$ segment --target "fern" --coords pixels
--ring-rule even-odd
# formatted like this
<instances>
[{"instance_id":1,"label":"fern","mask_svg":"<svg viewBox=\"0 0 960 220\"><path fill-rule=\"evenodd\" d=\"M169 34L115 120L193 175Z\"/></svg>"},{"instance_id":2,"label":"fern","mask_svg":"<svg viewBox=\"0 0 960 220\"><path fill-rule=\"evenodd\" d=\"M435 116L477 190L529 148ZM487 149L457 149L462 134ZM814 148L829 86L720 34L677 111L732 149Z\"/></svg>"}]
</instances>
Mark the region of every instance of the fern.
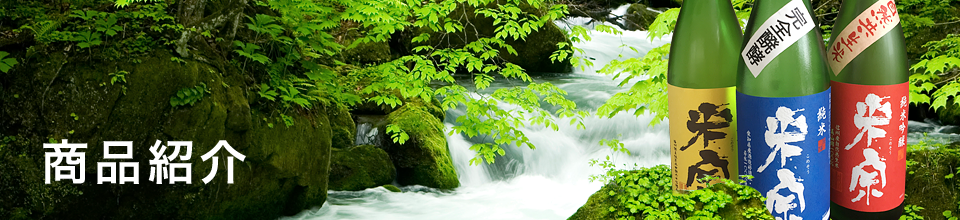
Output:
<instances>
[{"instance_id":1,"label":"fern","mask_svg":"<svg viewBox=\"0 0 960 220\"><path fill-rule=\"evenodd\" d=\"M242 49L233 51L237 53L252 60L256 61L262 64L266 64L271 62L269 58L262 54L257 52L260 48L260 47L254 44L250 43L244 43L240 41L234 41L234 44Z\"/></svg>"},{"instance_id":2,"label":"fern","mask_svg":"<svg viewBox=\"0 0 960 220\"><path fill-rule=\"evenodd\" d=\"M274 23L275 21L274 17L262 14L258 14L254 17L246 17L252 22L246 24L249 29L254 31L260 34L268 34L272 39L276 39L283 31L283 27L279 25Z\"/></svg>"}]
</instances>

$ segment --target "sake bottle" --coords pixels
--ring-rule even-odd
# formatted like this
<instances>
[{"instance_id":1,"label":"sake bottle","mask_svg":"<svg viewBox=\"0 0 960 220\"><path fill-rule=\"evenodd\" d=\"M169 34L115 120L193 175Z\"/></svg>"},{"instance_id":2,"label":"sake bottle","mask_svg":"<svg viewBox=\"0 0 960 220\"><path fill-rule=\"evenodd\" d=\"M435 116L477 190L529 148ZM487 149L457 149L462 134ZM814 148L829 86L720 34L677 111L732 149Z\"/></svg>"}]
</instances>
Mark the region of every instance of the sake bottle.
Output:
<instances>
[{"instance_id":1,"label":"sake bottle","mask_svg":"<svg viewBox=\"0 0 960 220\"><path fill-rule=\"evenodd\" d=\"M830 117L830 102L829 70L826 63L823 41L811 12L809 0L757 0L747 24L739 60L737 93L738 125L738 143L741 175L750 175L755 177L745 182L767 198L765 205L773 216L783 220L806 219L829 219L829 203Z\"/></svg>"},{"instance_id":2,"label":"sake bottle","mask_svg":"<svg viewBox=\"0 0 960 220\"><path fill-rule=\"evenodd\" d=\"M732 6L729 0L683 1L673 36L667 76L668 82L668 101L673 179L673 189L679 191L702 189L707 185L697 180L708 176L731 179L737 176L735 133L735 91L737 68L737 56L742 38L741 30Z\"/></svg>"},{"instance_id":3,"label":"sake bottle","mask_svg":"<svg viewBox=\"0 0 960 220\"><path fill-rule=\"evenodd\" d=\"M831 145L834 160L831 161L831 211L834 219L898 219L903 211L905 180L908 107L908 66L905 49L905 41L895 3L891 0L844 0L842 4L827 49L827 61L831 69L833 143Z\"/></svg>"}]
</instances>

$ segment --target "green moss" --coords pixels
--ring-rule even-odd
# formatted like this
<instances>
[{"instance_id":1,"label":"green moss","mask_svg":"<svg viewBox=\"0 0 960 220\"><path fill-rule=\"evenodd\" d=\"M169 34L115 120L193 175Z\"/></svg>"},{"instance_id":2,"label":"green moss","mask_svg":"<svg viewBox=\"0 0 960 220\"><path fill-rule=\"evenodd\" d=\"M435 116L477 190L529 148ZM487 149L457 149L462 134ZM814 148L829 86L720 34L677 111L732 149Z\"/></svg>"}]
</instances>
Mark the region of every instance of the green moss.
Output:
<instances>
[{"instance_id":1,"label":"green moss","mask_svg":"<svg viewBox=\"0 0 960 220\"><path fill-rule=\"evenodd\" d=\"M337 148L346 148L354 146L356 137L355 133L356 129L356 125L349 111L345 107L341 107L327 107L327 114L330 119L332 132L332 147Z\"/></svg>"},{"instance_id":2,"label":"green moss","mask_svg":"<svg viewBox=\"0 0 960 220\"><path fill-rule=\"evenodd\" d=\"M403 191L399 188L393 185L392 185L389 184L381 186L388 190L392 192L401 192Z\"/></svg>"},{"instance_id":3,"label":"green moss","mask_svg":"<svg viewBox=\"0 0 960 220\"><path fill-rule=\"evenodd\" d=\"M423 106L412 103L408 103L387 116L389 122L398 126L411 137L404 145L391 144L386 150L391 156L398 173L397 181L401 184L408 185L417 184L435 188L448 189L454 188L459 186L458 176L450 157L441 121L429 113Z\"/></svg>"},{"instance_id":4,"label":"green moss","mask_svg":"<svg viewBox=\"0 0 960 220\"><path fill-rule=\"evenodd\" d=\"M16 217L63 219L123 219L135 216L170 219L270 219L322 205L326 198L331 140L331 124L326 113L305 111L288 113L296 122L296 126L268 128L260 118L275 117L275 113L252 113L248 98L245 76L204 63L188 59L183 64L170 61L171 54L165 50L156 50L139 63L123 63L62 57L53 52L49 58L33 62L29 68L40 70L35 74L11 75L10 87L0 88L0 93L23 95L20 99L7 99L2 111L16 113L10 122L31 130L10 130L3 133L22 133L27 144L2 147L0 154L0 192L12 191L11 202L0 205L0 219ZM87 173L96 173L97 159L103 157L102 141L127 140L134 141L134 161L141 164L141 178L149 174L148 160L153 158L149 148L157 141L192 141L192 184L160 185L142 182L137 185L96 184L94 179L87 178L85 184L43 184L43 149L38 147L49 138L68 138L73 143L87 143L85 168ZM200 161L199 156L214 148L219 140L227 140L231 147L248 157L243 161L234 161L234 184L226 184L226 167L220 164L215 180L205 184L200 181L211 171L211 161ZM203 82L212 92L192 106L170 107L169 100L180 88L193 87ZM120 85L109 85L108 72L128 71L124 85L128 91L123 95ZM224 163L226 152L220 151L220 163ZM37 89L37 82L43 82L43 89ZM74 120L69 113L75 113L80 120Z\"/></svg>"},{"instance_id":5,"label":"green moss","mask_svg":"<svg viewBox=\"0 0 960 220\"><path fill-rule=\"evenodd\" d=\"M707 188L685 193L677 193L672 190L670 168L664 165L654 167L622 172L612 181L590 196L586 204L577 210L569 219L576 220L620 219L627 218L644 219L648 218L659 219L687 219L693 217L704 217L708 219L774 219L769 214L764 205L762 195L753 188L737 184L729 180L708 186Z\"/></svg>"},{"instance_id":6,"label":"green moss","mask_svg":"<svg viewBox=\"0 0 960 220\"><path fill-rule=\"evenodd\" d=\"M354 191L375 187L393 182L396 171L387 153L381 149L371 145L363 145L344 149L333 149L331 159L329 182L329 190Z\"/></svg>"},{"instance_id":7,"label":"green moss","mask_svg":"<svg viewBox=\"0 0 960 220\"><path fill-rule=\"evenodd\" d=\"M927 219L943 219L942 213L947 210L957 214L960 200L960 182L955 174L953 178L945 178L949 174L958 172L957 168L960 167L960 151L955 146L923 147L912 146L908 149L915 149L907 153L908 162L905 194L906 192L905 204L914 205L925 208L917 213Z\"/></svg>"},{"instance_id":8,"label":"green moss","mask_svg":"<svg viewBox=\"0 0 960 220\"><path fill-rule=\"evenodd\" d=\"M342 53L343 58L347 63L358 64L373 64L386 62L392 59L390 48L388 42L367 42L358 44L355 48L347 50ZM352 41L350 42L345 42L345 45L349 45Z\"/></svg>"},{"instance_id":9,"label":"green moss","mask_svg":"<svg viewBox=\"0 0 960 220\"><path fill-rule=\"evenodd\" d=\"M637 3L630 5L627 9L625 17L626 17L626 25L628 29L637 30L646 30L651 23L656 19L658 13L648 10L646 5Z\"/></svg>"}]
</instances>

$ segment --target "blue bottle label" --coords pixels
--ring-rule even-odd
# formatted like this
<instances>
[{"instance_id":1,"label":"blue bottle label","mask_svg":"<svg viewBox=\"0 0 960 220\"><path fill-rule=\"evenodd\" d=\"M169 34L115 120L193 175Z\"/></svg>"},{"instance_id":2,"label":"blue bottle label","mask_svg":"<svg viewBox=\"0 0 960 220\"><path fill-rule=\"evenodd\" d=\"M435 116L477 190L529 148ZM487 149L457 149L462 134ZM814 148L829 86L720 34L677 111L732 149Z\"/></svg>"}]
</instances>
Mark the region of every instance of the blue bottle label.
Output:
<instances>
[{"instance_id":1,"label":"blue bottle label","mask_svg":"<svg viewBox=\"0 0 960 220\"><path fill-rule=\"evenodd\" d=\"M829 215L830 196L829 191L830 175L830 88L820 93L797 97L775 98L751 96L737 92L739 154L740 164L739 169L742 175L751 175L755 178L746 181L747 185L754 188L767 197L766 206L773 216L783 220L804 219L827 219Z\"/></svg>"}]
</instances>

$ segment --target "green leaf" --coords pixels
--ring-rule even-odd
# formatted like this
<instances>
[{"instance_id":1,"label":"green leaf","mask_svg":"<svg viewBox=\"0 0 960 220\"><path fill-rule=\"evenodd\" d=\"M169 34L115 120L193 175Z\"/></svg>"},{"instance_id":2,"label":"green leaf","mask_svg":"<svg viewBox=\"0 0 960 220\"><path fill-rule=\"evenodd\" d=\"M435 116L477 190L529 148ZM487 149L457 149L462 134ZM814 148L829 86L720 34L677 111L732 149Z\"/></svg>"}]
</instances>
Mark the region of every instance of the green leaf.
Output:
<instances>
[{"instance_id":1,"label":"green leaf","mask_svg":"<svg viewBox=\"0 0 960 220\"><path fill-rule=\"evenodd\" d=\"M7 73L14 65L18 64L17 60L14 58L3 58L9 55L10 54L4 51L0 51L0 72Z\"/></svg>"}]
</instances>

